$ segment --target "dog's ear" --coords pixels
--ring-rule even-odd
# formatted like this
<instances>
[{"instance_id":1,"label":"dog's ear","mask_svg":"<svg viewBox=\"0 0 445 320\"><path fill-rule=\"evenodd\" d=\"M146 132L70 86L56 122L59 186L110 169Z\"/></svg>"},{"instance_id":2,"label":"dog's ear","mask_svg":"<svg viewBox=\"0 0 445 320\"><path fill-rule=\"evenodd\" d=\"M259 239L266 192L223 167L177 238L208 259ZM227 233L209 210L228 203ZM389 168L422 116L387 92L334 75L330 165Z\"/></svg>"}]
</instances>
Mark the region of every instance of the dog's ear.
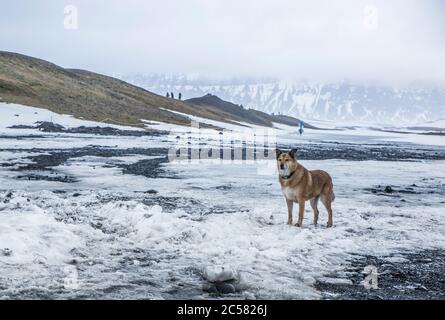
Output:
<instances>
[{"instance_id":1,"label":"dog's ear","mask_svg":"<svg viewBox=\"0 0 445 320\"><path fill-rule=\"evenodd\" d=\"M295 159L295 156L298 150L295 148L293 148L289 153L290 156L294 159Z\"/></svg>"},{"instance_id":2,"label":"dog's ear","mask_svg":"<svg viewBox=\"0 0 445 320\"><path fill-rule=\"evenodd\" d=\"M280 149L276 148L276 158L278 159L279 156L283 153Z\"/></svg>"}]
</instances>

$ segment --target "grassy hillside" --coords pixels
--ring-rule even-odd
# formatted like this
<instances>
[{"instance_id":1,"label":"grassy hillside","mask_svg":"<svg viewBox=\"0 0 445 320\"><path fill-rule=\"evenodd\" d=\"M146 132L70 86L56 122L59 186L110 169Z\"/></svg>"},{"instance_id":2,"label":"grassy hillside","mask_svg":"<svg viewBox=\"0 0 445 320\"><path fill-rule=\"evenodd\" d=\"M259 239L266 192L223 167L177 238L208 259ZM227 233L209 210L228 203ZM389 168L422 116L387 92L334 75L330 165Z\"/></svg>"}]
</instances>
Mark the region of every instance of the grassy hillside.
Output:
<instances>
[{"instance_id":1,"label":"grassy hillside","mask_svg":"<svg viewBox=\"0 0 445 320\"><path fill-rule=\"evenodd\" d=\"M5 52L0 52L0 96L2 101L45 108L58 113L69 114L89 120L119 123L137 126L143 125L139 119L146 119L164 121L180 124L188 123L187 118L161 109L159 107L167 107L178 102L169 100L123 82L109 77L85 71L65 69L48 62L18 54Z\"/></svg>"},{"instance_id":2,"label":"grassy hillside","mask_svg":"<svg viewBox=\"0 0 445 320\"><path fill-rule=\"evenodd\" d=\"M0 101L20 104L48 109L56 113L69 114L82 119L135 126L143 126L141 119L159 121L184 125L191 123L188 117L169 111L170 110L228 123L243 122L266 126L272 126L272 121L283 122L273 116L258 111L248 110L210 95L208 100L201 98L184 101L177 100L161 96L114 78L84 70L66 69L46 61L15 53L0 51Z\"/></svg>"}]
</instances>

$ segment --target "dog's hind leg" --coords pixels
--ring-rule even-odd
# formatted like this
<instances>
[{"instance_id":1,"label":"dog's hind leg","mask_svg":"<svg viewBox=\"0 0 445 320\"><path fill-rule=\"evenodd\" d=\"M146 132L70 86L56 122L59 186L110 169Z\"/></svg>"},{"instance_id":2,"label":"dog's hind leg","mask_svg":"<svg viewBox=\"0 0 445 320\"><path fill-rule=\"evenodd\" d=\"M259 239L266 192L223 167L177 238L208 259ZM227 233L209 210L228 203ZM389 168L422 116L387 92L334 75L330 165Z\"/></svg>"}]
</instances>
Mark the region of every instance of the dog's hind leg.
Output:
<instances>
[{"instance_id":1,"label":"dog's hind leg","mask_svg":"<svg viewBox=\"0 0 445 320\"><path fill-rule=\"evenodd\" d=\"M288 200L286 199L287 206L288 210L288 220L287 224L290 225L292 225L293 218L292 217L293 205L293 201Z\"/></svg>"},{"instance_id":2,"label":"dog's hind leg","mask_svg":"<svg viewBox=\"0 0 445 320\"><path fill-rule=\"evenodd\" d=\"M319 211L317 206L318 204L319 196L316 197L310 200L310 204L314 212L314 225L317 225L318 221Z\"/></svg>"},{"instance_id":3,"label":"dog's hind leg","mask_svg":"<svg viewBox=\"0 0 445 320\"><path fill-rule=\"evenodd\" d=\"M328 217L327 228L332 227L333 223L333 214L331 204L332 201L331 196L331 191L329 191L328 195L324 194L320 197L322 202L326 209L328 213Z\"/></svg>"}]
</instances>

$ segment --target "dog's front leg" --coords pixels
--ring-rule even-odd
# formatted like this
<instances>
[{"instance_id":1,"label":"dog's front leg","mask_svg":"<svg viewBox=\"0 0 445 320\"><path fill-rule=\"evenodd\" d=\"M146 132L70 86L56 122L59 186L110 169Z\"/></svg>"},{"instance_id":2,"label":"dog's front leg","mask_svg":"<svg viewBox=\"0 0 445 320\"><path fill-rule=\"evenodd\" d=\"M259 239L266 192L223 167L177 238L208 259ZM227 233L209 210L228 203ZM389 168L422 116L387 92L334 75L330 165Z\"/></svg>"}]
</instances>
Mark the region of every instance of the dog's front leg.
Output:
<instances>
[{"instance_id":1,"label":"dog's front leg","mask_svg":"<svg viewBox=\"0 0 445 320\"><path fill-rule=\"evenodd\" d=\"M301 227L302 227L303 223L304 214L305 206L305 200L303 199L299 199L298 204L299 202L299 212L298 221L296 225L296 226Z\"/></svg>"},{"instance_id":2,"label":"dog's front leg","mask_svg":"<svg viewBox=\"0 0 445 320\"><path fill-rule=\"evenodd\" d=\"M293 201L289 200L286 199L287 206L288 210L288 220L287 224L290 225L292 225L293 217L292 218L293 206Z\"/></svg>"}]
</instances>

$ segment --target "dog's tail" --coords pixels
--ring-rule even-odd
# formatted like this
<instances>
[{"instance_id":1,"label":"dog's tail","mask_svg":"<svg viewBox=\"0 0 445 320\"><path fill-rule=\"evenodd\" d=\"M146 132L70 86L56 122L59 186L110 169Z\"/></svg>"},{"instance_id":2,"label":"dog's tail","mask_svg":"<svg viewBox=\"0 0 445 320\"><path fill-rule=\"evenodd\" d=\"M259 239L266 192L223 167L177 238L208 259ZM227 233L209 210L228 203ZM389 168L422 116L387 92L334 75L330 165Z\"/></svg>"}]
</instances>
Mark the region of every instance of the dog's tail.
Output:
<instances>
[{"instance_id":1,"label":"dog's tail","mask_svg":"<svg viewBox=\"0 0 445 320\"><path fill-rule=\"evenodd\" d=\"M331 180L330 185L331 197L333 203L335 199L335 192L334 194L333 184Z\"/></svg>"}]
</instances>

